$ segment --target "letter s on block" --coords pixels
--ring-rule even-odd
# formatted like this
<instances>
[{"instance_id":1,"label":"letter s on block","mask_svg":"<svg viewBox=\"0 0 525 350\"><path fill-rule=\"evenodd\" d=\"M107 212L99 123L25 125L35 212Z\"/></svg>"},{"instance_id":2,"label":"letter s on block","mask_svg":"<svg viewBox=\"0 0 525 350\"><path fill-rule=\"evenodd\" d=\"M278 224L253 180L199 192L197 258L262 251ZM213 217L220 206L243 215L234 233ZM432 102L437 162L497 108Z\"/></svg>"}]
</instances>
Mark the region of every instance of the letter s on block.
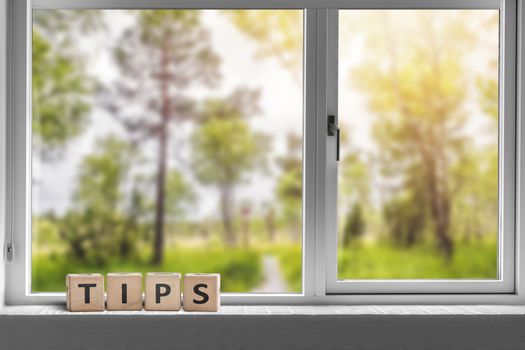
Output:
<instances>
[{"instance_id":1,"label":"letter s on block","mask_svg":"<svg viewBox=\"0 0 525 350\"><path fill-rule=\"evenodd\" d=\"M203 283L198 283L200 284L196 284L193 289L194 293L202 297L202 300L199 300L193 299L193 302L196 304L204 304L208 302L209 300L209 295L205 292L200 290L200 288L208 288L208 285Z\"/></svg>"}]
</instances>

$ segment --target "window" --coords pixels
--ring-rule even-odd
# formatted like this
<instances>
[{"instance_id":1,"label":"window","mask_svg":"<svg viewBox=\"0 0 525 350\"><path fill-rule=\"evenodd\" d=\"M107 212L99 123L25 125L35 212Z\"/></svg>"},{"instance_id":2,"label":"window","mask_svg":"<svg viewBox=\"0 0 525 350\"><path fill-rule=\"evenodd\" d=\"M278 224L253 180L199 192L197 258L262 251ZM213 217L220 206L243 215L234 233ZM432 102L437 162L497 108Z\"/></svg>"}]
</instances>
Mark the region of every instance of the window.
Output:
<instances>
[{"instance_id":1,"label":"window","mask_svg":"<svg viewBox=\"0 0 525 350\"><path fill-rule=\"evenodd\" d=\"M32 292L55 292L64 290L63 274L84 271L145 271L164 270L218 272L223 275L223 292L262 292L281 293L301 291L302 187L302 10L185 10L34 10L32 32Z\"/></svg>"},{"instance_id":2,"label":"window","mask_svg":"<svg viewBox=\"0 0 525 350\"><path fill-rule=\"evenodd\" d=\"M431 0L374 1L364 4L357 0L271 2L228 0L193 5L182 0L77 1L37 0L11 2L8 140L8 240L14 248L8 267L8 298L11 303L63 302L64 274L72 272L145 271L221 272L224 303L518 302L524 298L519 290L520 228L516 211L521 199L519 180L523 155L517 151L521 136L516 109L519 84L517 46L518 26L515 0L463 0L453 3Z\"/></svg>"},{"instance_id":3,"label":"window","mask_svg":"<svg viewBox=\"0 0 525 350\"><path fill-rule=\"evenodd\" d=\"M435 292L439 285L469 291L473 281L481 282L487 288L510 290L511 284L505 277L513 272L502 260L504 245L511 244L513 228L505 222L499 204L512 199L512 188L505 182L498 183L498 171L507 171L503 164L513 160L504 156L513 150L497 144L506 137L500 134L513 123L499 109L499 75L499 11L492 9L477 10L339 10L339 82L339 123L342 134L338 180L338 230L336 291L346 285L378 292L377 285L366 287L366 280L413 280L406 291ZM435 286L419 285L414 280L432 280ZM400 288L384 283L381 288Z\"/></svg>"}]
</instances>

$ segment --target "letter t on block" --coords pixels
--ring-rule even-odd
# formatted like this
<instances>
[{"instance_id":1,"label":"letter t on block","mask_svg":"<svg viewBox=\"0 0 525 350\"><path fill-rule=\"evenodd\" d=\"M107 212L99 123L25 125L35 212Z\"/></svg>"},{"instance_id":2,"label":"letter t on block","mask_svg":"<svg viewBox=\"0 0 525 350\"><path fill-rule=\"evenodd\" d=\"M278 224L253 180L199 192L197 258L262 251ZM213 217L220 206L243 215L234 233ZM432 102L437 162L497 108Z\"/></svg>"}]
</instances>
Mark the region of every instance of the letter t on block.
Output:
<instances>
[{"instance_id":1,"label":"letter t on block","mask_svg":"<svg viewBox=\"0 0 525 350\"><path fill-rule=\"evenodd\" d=\"M217 312L220 306L220 274L184 274L183 310L188 311L200 311Z\"/></svg>"},{"instance_id":2,"label":"letter t on block","mask_svg":"<svg viewBox=\"0 0 525 350\"><path fill-rule=\"evenodd\" d=\"M104 311L104 277L100 274L68 274L66 277L66 307L68 311L76 312L93 311Z\"/></svg>"}]
</instances>

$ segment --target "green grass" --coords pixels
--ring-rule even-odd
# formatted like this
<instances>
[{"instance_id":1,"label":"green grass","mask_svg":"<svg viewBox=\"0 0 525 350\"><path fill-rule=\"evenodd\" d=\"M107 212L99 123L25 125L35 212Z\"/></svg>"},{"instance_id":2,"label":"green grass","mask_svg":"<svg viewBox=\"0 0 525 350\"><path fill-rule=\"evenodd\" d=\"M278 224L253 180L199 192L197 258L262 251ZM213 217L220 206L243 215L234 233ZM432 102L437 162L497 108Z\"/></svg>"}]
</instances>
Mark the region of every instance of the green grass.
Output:
<instances>
[{"instance_id":1,"label":"green grass","mask_svg":"<svg viewBox=\"0 0 525 350\"><path fill-rule=\"evenodd\" d=\"M65 290L65 274L70 273L77 273L98 272L104 274L111 272L141 272L144 276L148 272L159 272L170 271L184 273L190 272L205 273L221 273L221 289L225 292L248 292L258 285L262 281L261 260L261 254L256 251L249 251L218 249L208 250L178 248L165 251L165 262L160 267L141 261L113 261L101 267L67 261L63 255L53 254L34 254L32 266L32 290L36 292L56 292Z\"/></svg>"},{"instance_id":2,"label":"green grass","mask_svg":"<svg viewBox=\"0 0 525 350\"><path fill-rule=\"evenodd\" d=\"M352 246L339 251L339 278L344 279L464 279L492 279L497 278L497 245L495 241L478 241L463 245L458 242L455 246L455 251L451 261L447 263L434 246L417 246L407 249L400 248L387 245L364 245Z\"/></svg>"},{"instance_id":3,"label":"green grass","mask_svg":"<svg viewBox=\"0 0 525 350\"><path fill-rule=\"evenodd\" d=\"M339 251L339 278L344 279L467 279L492 279L497 278L497 244L493 239L465 244L458 241L455 245L455 252L451 261L447 263L434 246L416 246L409 249L404 249L389 245L363 245L354 245ZM283 274L292 292L300 292L302 285L302 251L300 246L283 245L272 247L270 251L278 257Z\"/></svg>"},{"instance_id":4,"label":"green grass","mask_svg":"<svg viewBox=\"0 0 525 350\"><path fill-rule=\"evenodd\" d=\"M32 291L41 292L63 291L65 287L65 277L66 273L97 272L104 273L111 272L139 272L172 271L184 273L189 272L221 272L222 291L227 292L248 292L262 283L261 259L263 254L272 254L278 258L281 270L291 292L300 292L302 288L302 250L301 245L283 244L259 249L244 250L219 248L210 250L174 248L166 251L165 260L162 266L155 266L145 262L146 258L124 262L115 260L102 267L91 266L78 263L67 262L65 256L60 254L44 253L33 255ZM406 249L388 245L356 244L339 251L339 279L431 279L470 278L491 279L497 277L497 245L495 241L484 240L466 244L456 243L453 259L447 263L433 245L421 245Z\"/></svg>"}]
</instances>

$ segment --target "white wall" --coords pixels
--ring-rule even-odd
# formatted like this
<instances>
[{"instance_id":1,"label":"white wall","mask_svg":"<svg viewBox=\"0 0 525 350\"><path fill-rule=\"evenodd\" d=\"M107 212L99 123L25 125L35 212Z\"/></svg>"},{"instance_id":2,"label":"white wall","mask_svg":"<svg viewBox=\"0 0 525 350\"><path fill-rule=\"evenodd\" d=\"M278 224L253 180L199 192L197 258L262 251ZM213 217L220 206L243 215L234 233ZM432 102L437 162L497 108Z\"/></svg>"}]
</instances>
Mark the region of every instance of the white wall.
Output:
<instances>
[{"instance_id":1,"label":"white wall","mask_svg":"<svg viewBox=\"0 0 525 350\"><path fill-rule=\"evenodd\" d=\"M6 104L6 43L7 35L6 31L7 27L7 0L0 0L0 247L2 250L0 262L0 308L4 305L5 300L4 296L5 278L6 273L5 264L5 252L4 245L6 233L6 224L5 220L6 206L6 188L5 184L6 166L6 111L7 113Z\"/></svg>"}]
</instances>

